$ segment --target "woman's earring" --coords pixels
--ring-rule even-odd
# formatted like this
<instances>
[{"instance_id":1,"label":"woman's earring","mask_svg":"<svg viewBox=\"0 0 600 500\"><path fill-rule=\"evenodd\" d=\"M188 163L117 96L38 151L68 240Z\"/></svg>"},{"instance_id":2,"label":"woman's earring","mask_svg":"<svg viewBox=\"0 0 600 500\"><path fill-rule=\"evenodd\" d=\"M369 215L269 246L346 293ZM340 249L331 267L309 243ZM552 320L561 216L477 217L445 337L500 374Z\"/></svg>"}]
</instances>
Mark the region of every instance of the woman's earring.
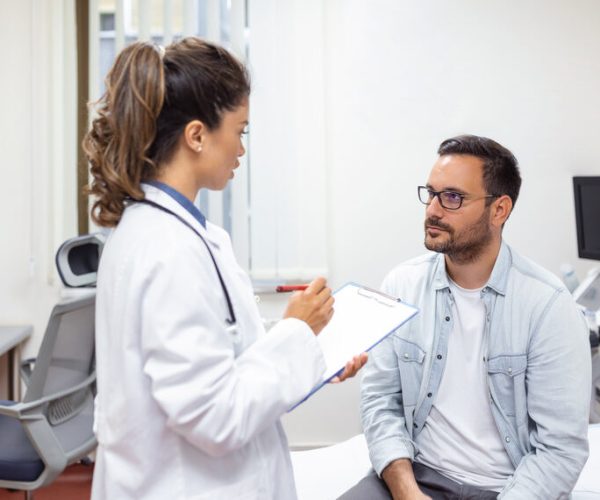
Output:
<instances>
[{"instance_id":1,"label":"woman's earring","mask_svg":"<svg viewBox=\"0 0 600 500\"><path fill-rule=\"evenodd\" d=\"M197 152L201 152L202 150L202 146L198 146L197 148Z\"/></svg>"}]
</instances>

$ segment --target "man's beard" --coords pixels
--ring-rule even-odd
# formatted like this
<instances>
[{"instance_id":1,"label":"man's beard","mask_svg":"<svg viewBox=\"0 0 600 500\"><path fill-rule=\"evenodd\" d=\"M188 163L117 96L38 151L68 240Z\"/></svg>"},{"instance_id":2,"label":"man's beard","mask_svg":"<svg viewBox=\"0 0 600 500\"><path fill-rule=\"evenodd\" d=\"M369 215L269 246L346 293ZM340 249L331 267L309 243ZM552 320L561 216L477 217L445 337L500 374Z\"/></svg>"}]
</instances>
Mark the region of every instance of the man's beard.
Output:
<instances>
[{"instance_id":1,"label":"man's beard","mask_svg":"<svg viewBox=\"0 0 600 500\"><path fill-rule=\"evenodd\" d=\"M437 218L433 217L427 218L425 222L426 233L425 240L425 247L429 250L447 255L450 260L458 264L466 264L476 261L477 259L492 239L492 232L489 223L489 206L477 221L471 225L463 229L458 233L450 226L442 222ZM427 226L435 227L444 230L447 234L447 238L442 240L443 234L436 238L427 237Z\"/></svg>"}]
</instances>

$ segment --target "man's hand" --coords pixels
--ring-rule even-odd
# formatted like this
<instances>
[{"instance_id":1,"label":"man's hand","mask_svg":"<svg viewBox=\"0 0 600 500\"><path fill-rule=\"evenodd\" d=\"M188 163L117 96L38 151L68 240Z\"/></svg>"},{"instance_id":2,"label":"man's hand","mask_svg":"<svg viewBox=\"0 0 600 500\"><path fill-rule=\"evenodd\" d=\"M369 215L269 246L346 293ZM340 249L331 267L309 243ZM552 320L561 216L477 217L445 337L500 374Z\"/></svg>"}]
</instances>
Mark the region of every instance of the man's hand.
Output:
<instances>
[{"instance_id":1,"label":"man's hand","mask_svg":"<svg viewBox=\"0 0 600 500\"><path fill-rule=\"evenodd\" d=\"M359 355L355 356L351 360L346 363L344 370L339 376L334 377L331 381L331 383L338 383L342 382L347 379L355 376L358 372L366 363L368 359L368 355L366 352Z\"/></svg>"},{"instance_id":2,"label":"man's hand","mask_svg":"<svg viewBox=\"0 0 600 500\"><path fill-rule=\"evenodd\" d=\"M422 493L415 479L412 467L411 461L407 459L399 459L390 463L382 472L382 477L391 493L394 500L433 500L429 496Z\"/></svg>"}]
</instances>

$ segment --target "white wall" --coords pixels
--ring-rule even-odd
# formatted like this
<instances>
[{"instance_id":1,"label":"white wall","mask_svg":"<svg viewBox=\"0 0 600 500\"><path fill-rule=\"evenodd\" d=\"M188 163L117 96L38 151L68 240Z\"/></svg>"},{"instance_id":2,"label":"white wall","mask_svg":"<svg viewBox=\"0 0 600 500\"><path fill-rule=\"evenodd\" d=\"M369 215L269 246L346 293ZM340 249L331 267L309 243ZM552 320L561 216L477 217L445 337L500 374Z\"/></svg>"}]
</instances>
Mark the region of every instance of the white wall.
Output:
<instances>
[{"instance_id":1,"label":"white wall","mask_svg":"<svg viewBox=\"0 0 600 500\"><path fill-rule=\"evenodd\" d=\"M64 171L75 169L75 149L66 147L74 142L74 80L70 80L67 68L74 58L73 3L66 1L31 0L20 2L0 0L0 44L3 48L3 67L0 82L0 148L2 152L0 194L0 325L34 324L34 338L25 345L24 357L36 353L50 310L60 295L53 261L55 249L65 239L76 234L75 177L66 175Z\"/></svg>"},{"instance_id":2,"label":"white wall","mask_svg":"<svg viewBox=\"0 0 600 500\"><path fill-rule=\"evenodd\" d=\"M465 132L492 137L513 150L521 164L523 183L521 196L505 231L506 240L556 273L562 262L573 262L582 273L591 263L577 260L571 176L576 175L600 175L597 147L600 136L600 66L597 59L600 52L600 3L593 1L540 0L525 2L487 1L432 2L379 0L374 1L344 0L327 2L328 68L328 141L332 178L331 185L332 277L337 283L352 277L376 285L392 265L422 251L423 206L416 199L416 185L425 183L439 143L445 138Z\"/></svg>"},{"instance_id":3,"label":"white wall","mask_svg":"<svg viewBox=\"0 0 600 500\"><path fill-rule=\"evenodd\" d=\"M352 279L375 287L395 264L423 252L423 206L417 201L416 186L425 182L442 139L466 132L491 137L511 149L520 161L523 183L520 198L505 230L505 237L516 249L558 274L560 263L572 262L581 277L596 263L577 258L572 175L600 175L600 159L597 154L600 137L600 3L594 1L540 0L522 2L462 0L454 2L330 0L325 5L325 64L327 160L330 187L327 196L329 259L330 281L334 287ZM347 386L327 388L284 419L291 444L337 441L359 432L357 382Z\"/></svg>"}]
</instances>

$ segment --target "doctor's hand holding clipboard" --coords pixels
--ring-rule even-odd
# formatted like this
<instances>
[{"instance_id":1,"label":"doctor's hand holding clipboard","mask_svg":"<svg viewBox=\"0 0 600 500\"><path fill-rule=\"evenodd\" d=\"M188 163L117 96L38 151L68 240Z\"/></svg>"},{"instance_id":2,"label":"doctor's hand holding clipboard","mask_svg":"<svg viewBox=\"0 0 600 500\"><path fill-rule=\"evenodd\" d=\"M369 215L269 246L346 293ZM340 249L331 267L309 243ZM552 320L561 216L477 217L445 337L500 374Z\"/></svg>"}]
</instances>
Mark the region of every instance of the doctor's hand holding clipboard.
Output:
<instances>
[{"instance_id":1,"label":"doctor's hand holding clipboard","mask_svg":"<svg viewBox=\"0 0 600 500\"><path fill-rule=\"evenodd\" d=\"M118 55L106 79L106 92L96 104L91 127L82 144L91 167L92 218L98 225L113 228L102 253L98 274L96 304L96 353L97 389L95 423L98 440L92 492L92 499L196 500L243 499L292 500L296 498L292 466L280 417L321 383L328 366L317 336L332 318L333 298L322 277L292 296L284 318L265 333L249 280L236 261L228 233L207 220L194 203L200 189L223 190L233 177L245 150L242 139L248 124L249 81L245 67L223 48L196 38L184 38L165 48L144 42L131 43ZM353 376L366 361L363 355L353 358L339 378Z\"/></svg>"}]
</instances>

